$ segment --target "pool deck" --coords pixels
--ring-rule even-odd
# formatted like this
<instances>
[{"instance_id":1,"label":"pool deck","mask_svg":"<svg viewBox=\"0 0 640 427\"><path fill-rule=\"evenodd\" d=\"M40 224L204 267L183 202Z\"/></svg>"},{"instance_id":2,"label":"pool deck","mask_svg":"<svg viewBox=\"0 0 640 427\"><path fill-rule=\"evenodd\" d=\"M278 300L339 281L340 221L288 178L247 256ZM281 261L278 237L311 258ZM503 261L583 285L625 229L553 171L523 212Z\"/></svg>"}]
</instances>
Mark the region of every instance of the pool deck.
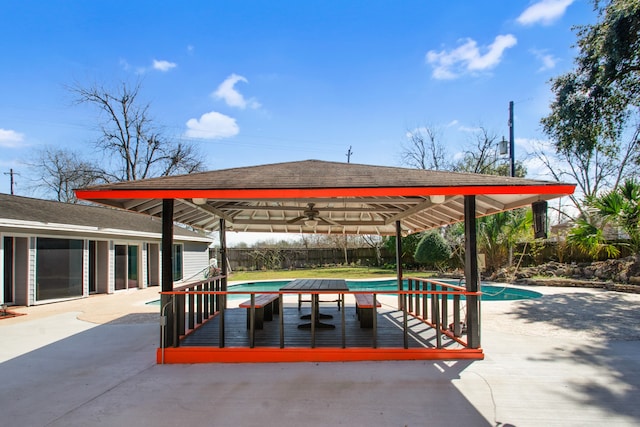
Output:
<instances>
[{"instance_id":1,"label":"pool deck","mask_svg":"<svg viewBox=\"0 0 640 427\"><path fill-rule=\"evenodd\" d=\"M545 294L541 299L482 303L482 346L486 355L484 361L239 364L156 365L155 354L159 339L158 308L143 303L157 298L158 288L93 296L87 299L16 309L28 315L0 320L0 424L39 426L118 426L123 425L158 426L180 425L249 426L267 425L292 426L361 425L384 426L541 426L634 426L640 424L640 326L640 295L587 289L527 287Z\"/></svg>"}]
</instances>

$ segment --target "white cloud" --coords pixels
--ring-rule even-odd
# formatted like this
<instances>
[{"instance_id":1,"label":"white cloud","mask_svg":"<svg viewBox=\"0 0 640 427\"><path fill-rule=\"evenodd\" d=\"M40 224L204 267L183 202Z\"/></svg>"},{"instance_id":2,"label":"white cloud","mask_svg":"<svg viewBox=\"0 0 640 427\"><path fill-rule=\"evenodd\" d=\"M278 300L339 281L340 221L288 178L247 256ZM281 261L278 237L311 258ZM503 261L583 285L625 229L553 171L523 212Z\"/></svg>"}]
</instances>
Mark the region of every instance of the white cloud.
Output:
<instances>
[{"instance_id":1,"label":"white cloud","mask_svg":"<svg viewBox=\"0 0 640 427\"><path fill-rule=\"evenodd\" d=\"M121 66L124 71L129 71L131 67L129 63L124 59L121 58L119 61L120 66Z\"/></svg>"},{"instance_id":2,"label":"white cloud","mask_svg":"<svg viewBox=\"0 0 640 427\"><path fill-rule=\"evenodd\" d=\"M166 72L176 67L178 65L175 63L164 60L158 60L154 59L153 62L153 66L152 64L153 69L163 72Z\"/></svg>"},{"instance_id":3,"label":"white cloud","mask_svg":"<svg viewBox=\"0 0 640 427\"><path fill-rule=\"evenodd\" d=\"M553 55L549 54L544 50L531 50L531 52L542 64L538 71L540 72L548 70L555 68L557 63L557 59Z\"/></svg>"},{"instance_id":4,"label":"white cloud","mask_svg":"<svg viewBox=\"0 0 640 427\"><path fill-rule=\"evenodd\" d=\"M186 122L187 130L184 135L191 138L208 139L214 139L230 137L237 135L239 132L239 128L234 118L225 115L217 112L204 113L199 119L192 118Z\"/></svg>"},{"instance_id":5,"label":"white cloud","mask_svg":"<svg viewBox=\"0 0 640 427\"><path fill-rule=\"evenodd\" d=\"M464 43L456 48L450 51L445 50L438 52L432 50L427 53L426 58L427 62L433 66L433 71L432 76L437 79L454 79L466 73L487 70L493 68L499 64L505 50L517 44L517 39L511 34L499 35L495 38L493 43L482 49L482 53L475 40L469 39L465 39Z\"/></svg>"},{"instance_id":6,"label":"white cloud","mask_svg":"<svg viewBox=\"0 0 640 427\"><path fill-rule=\"evenodd\" d=\"M218 99L222 99L230 106L244 109L248 107L253 109L257 109L262 105L253 99L246 100L242 94L238 92L235 88L236 83L241 82L249 83L245 77L236 74L232 74L222 82L212 96Z\"/></svg>"},{"instance_id":7,"label":"white cloud","mask_svg":"<svg viewBox=\"0 0 640 427\"><path fill-rule=\"evenodd\" d=\"M540 23L544 25L550 25L558 19L563 16L566 10L575 0L542 0L527 8L517 19L517 22L523 25L534 25Z\"/></svg>"},{"instance_id":8,"label":"white cloud","mask_svg":"<svg viewBox=\"0 0 640 427\"><path fill-rule=\"evenodd\" d=\"M11 130L7 130L0 128L0 147L10 148L14 148L19 147L24 140L24 135L15 131Z\"/></svg>"},{"instance_id":9,"label":"white cloud","mask_svg":"<svg viewBox=\"0 0 640 427\"><path fill-rule=\"evenodd\" d=\"M474 127L462 125L460 125L457 129L458 131L468 133L477 133L483 130L482 129L481 127Z\"/></svg>"}]
</instances>

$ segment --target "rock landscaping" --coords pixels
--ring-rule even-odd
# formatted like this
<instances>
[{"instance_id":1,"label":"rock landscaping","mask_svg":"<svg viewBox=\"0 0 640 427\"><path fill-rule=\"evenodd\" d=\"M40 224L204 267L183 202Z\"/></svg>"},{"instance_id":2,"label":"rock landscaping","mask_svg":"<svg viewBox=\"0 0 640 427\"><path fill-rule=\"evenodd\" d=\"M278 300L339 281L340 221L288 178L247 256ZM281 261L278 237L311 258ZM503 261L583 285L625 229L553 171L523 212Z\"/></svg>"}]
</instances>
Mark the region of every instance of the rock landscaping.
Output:
<instances>
[{"instance_id":1,"label":"rock landscaping","mask_svg":"<svg viewBox=\"0 0 640 427\"><path fill-rule=\"evenodd\" d=\"M506 268L498 270L486 279L493 281L508 281L524 285L554 286L603 288L616 291L640 293L640 255L630 256L630 257L585 263L578 263L566 264L555 262L551 262L536 266L516 268Z\"/></svg>"}]
</instances>

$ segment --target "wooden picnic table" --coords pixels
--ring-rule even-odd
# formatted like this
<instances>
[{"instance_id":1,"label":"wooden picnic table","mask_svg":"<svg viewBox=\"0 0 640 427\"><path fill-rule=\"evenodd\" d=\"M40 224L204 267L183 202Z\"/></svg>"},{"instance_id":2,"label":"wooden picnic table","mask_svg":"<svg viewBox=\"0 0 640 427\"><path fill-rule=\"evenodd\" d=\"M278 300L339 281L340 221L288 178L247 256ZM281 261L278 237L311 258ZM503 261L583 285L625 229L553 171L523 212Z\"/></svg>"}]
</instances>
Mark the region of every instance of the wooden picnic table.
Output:
<instances>
[{"instance_id":1,"label":"wooden picnic table","mask_svg":"<svg viewBox=\"0 0 640 427\"><path fill-rule=\"evenodd\" d=\"M297 325L301 329L310 329L312 334L312 346L315 341L315 328L328 329L334 329L335 325L320 322L322 316L319 310L319 292L324 293L334 291L338 293L340 300L344 301L344 296L341 292L349 290L344 279L297 279L290 282L286 285L280 288L281 291L298 291L312 294L311 306L310 322ZM324 315L324 318L330 318L333 316ZM342 307L342 315L344 318L344 307ZM344 320L342 324L344 330Z\"/></svg>"}]
</instances>

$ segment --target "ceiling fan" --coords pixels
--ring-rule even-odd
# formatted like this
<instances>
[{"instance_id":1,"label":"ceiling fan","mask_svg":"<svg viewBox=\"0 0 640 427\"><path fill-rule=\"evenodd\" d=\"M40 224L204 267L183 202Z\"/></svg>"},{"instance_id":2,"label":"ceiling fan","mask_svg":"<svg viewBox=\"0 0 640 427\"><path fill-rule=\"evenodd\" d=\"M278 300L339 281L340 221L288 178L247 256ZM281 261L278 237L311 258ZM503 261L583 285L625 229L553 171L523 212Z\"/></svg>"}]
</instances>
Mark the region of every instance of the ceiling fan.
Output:
<instances>
[{"instance_id":1,"label":"ceiling fan","mask_svg":"<svg viewBox=\"0 0 640 427\"><path fill-rule=\"evenodd\" d=\"M303 224L310 227L315 227L321 222L327 225L334 225L339 226L340 224L328 218L321 217L319 216L320 212L315 208L315 203L308 203L307 208L303 211L303 215L287 221L288 224Z\"/></svg>"}]
</instances>

